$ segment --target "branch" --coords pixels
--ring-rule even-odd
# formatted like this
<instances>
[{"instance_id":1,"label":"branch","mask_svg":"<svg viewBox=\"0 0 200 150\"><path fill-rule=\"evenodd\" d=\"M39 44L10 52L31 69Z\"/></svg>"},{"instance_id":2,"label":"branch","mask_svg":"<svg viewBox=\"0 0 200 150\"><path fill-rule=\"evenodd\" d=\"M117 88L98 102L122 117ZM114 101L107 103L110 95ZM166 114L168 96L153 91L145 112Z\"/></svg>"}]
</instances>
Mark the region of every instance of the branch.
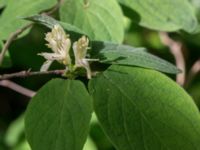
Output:
<instances>
[{"instance_id":1,"label":"branch","mask_svg":"<svg viewBox=\"0 0 200 150\"><path fill-rule=\"evenodd\" d=\"M15 91L19 93L28 97L32 97L37 93L33 91L25 88L11 81L7 80L3 80L1 81L0 82L0 86L6 87Z\"/></svg>"},{"instance_id":2,"label":"branch","mask_svg":"<svg viewBox=\"0 0 200 150\"><path fill-rule=\"evenodd\" d=\"M26 77L40 75L50 75L48 74L60 75L64 74L66 70L53 70L49 71L37 72L30 72L30 70L26 71L23 71L15 73L9 74L0 75L0 80L11 79L11 78L22 77Z\"/></svg>"},{"instance_id":3,"label":"branch","mask_svg":"<svg viewBox=\"0 0 200 150\"><path fill-rule=\"evenodd\" d=\"M176 82L180 85L183 86L185 82L185 75L186 77L185 72L186 69L185 64L185 60L182 50L182 43L175 41L169 37L170 36L166 33L162 32L160 34L160 38L162 42L165 46L169 47L171 53L174 57L176 62L177 69L178 68L182 70L182 73L177 74L176 78Z\"/></svg>"},{"instance_id":4,"label":"branch","mask_svg":"<svg viewBox=\"0 0 200 150\"><path fill-rule=\"evenodd\" d=\"M51 9L48 11L41 14L50 15L51 15L59 9L60 7L64 2L64 0L58 0L57 4Z\"/></svg>"},{"instance_id":5,"label":"branch","mask_svg":"<svg viewBox=\"0 0 200 150\"><path fill-rule=\"evenodd\" d=\"M0 66L2 64L4 57L9 47L13 40L14 40L23 32L27 29L31 27L32 27L33 23L29 23L31 24L28 24L20 29L19 29L16 31L10 34L10 36L3 47L0 55Z\"/></svg>"},{"instance_id":6,"label":"branch","mask_svg":"<svg viewBox=\"0 0 200 150\"><path fill-rule=\"evenodd\" d=\"M195 77L200 71L200 59L196 61L191 68L188 74L187 81L186 79L185 87L188 87L191 82L192 82Z\"/></svg>"}]
</instances>

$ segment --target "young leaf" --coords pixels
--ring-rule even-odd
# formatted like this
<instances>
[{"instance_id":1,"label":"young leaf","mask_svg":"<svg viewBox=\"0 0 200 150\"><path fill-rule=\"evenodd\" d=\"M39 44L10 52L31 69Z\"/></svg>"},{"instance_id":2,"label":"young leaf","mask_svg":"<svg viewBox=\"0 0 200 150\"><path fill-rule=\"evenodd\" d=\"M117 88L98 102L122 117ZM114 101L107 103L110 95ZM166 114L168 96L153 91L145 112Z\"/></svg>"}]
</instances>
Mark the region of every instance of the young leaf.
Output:
<instances>
[{"instance_id":1,"label":"young leaf","mask_svg":"<svg viewBox=\"0 0 200 150\"><path fill-rule=\"evenodd\" d=\"M63 22L58 21L51 17L44 15L36 15L32 16L26 17L23 19L29 20L34 22L45 26L51 29L56 25L58 24L62 26L64 29L70 32L73 32L81 34L85 34L86 35L82 30L73 25Z\"/></svg>"},{"instance_id":2,"label":"young leaf","mask_svg":"<svg viewBox=\"0 0 200 150\"><path fill-rule=\"evenodd\" d=\"M80 81L70 80L54 79L48 83L38 91L37 95L32 99L27 109L25 117L25 124L26 134L27 138L32 150L46 150L44 149L53 150L67 150L65 149L74 150L82 150L83 147L86 140L89 128L89 123L91 118L92 108L91 103L91 99L84 85Z\"/></svg>"},{"instance_id":3,"label":"young leaf","mask_svg":"<svg viewBox=\"0 0 200 150\"><path fill-rule=\"evenodd\" d=\"M170 150L200 150L200 144L199 140L200 136L200 115L198 109L189 95L173 81L161 73L151 70L134 67L113 66L96 78L91 80L89 86L90 93L92 94L94 101L94 108L98 118L104 130L112 142L118 150Z\"/></svg>"},{"instance_id":4,"label":"young leaf","mask_svg":"<svg viewBox=\"0 0 200 150\"><path fill-rule=\"evenodd\" d=\"M56 4L57 0L20 0L18 1L14 0L10 0L7 2L7 6L0 17L0 25L1 23L0 30L0 34L1 32L0 38L3 39L7 39L10 34L28 23L27 21L20 19L20 17L30 16L38 13L44 10L48 9L52 7Z\"/></svg>"},{"instance_id":5,"label":"young leaf","mask_svg":"<svg viewBox=\"0 0 200 150\"><path fill-rule=\"evenodd\" d=\"M3 60L2 65L1 63L0 68L8 68L12 66L11 58L10 57L9 52L6 52L6 53ZM1 40L0 42L0 54L1 52L3 47L3 43Z\"/></svg>"},{"instance_id":6,"label":"young leaf","mask_svg":"<svg viewBox=\"0 0 200 150\"><path fill-rule=\"evenodd\" d=\"M162 59L147 52L145 48L136 48L129 46L125 45L121 45L107 42L92 42L92 46L91 57L94 58L100 59L100 62L103 63L112 64L116 64L132 66L137 66L152 69L154 69L162 72L175 74L180 72L174 65Z\"/></svg>"},{"instance_id":7,"label":"young leaf","mask_svg":"<svg viewBox=\"0 0 200 150\"><path fill-rule=\"evenodd\" d=\"M69 23L81 29L87 33L92 40L105 40L109 41L122 42L124 35L123 19L123 15L121 10L118 4L115 0L100 0L102 1L96 0L66 0L62 6L61 5L60 13L61 21Z\"/></svg>"},{"instance_id":8,"label":"young leaf","mask_svg":"<svg viewBox=\"0 0 200 150\"><path fill-rule=\"evenodd\" d=\"M194 32L196 29L198 25L198 23L197 19L195 15L194 9L188 1L189 0L164 0L166 1L156 0L151 1L149 0L141 0L143 1L135 0L118 0L119 2L132 10L133 10L133 12L128 14L128 15L132 15L136 13L135 17L134 15L133 22L136 17L137 15L139 18L139 24L145 27L152 29L164 31L176 31L182 29L190 33Z\"/></svg>"}]
</instances>

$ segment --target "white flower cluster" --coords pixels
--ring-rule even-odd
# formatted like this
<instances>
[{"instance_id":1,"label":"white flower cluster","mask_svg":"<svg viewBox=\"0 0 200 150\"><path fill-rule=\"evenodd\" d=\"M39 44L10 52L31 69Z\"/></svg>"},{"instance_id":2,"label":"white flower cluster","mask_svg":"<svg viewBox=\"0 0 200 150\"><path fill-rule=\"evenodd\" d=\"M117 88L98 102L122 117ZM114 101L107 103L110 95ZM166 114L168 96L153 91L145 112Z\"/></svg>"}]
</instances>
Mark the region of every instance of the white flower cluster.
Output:
<instances>
[{"instance_id":1,"label":"white flower cluster","mask_svg":"<svg viewBox=\"0 0 200 150\"><path fill-rule=\"evenodd\" d=\"M69 53L70 51L71 45L71 41L69 37L69 34L68 36L60 25L55 25L52 30L52 31L46 34L46 38L44 39L48 42L47 46L52 49L53 53L40 53L39 55L43 56L46 60L46 62L42 65L41 70L41 71L45 71L49 68L53 61L55 61L55 60L67 66L70 66L72 62L71 63L71 58ZM89 42L88 38L85 36L83 36L77 41L73 43L73 46L72 46L75 58L75 63L74 67L76 68L81 67L85 68L87 72L87 76L90 80L91 76L91 72L89 64L88 60L89 61L93 59L88 59L86 58Z\"/></svg>"}]
</instances>

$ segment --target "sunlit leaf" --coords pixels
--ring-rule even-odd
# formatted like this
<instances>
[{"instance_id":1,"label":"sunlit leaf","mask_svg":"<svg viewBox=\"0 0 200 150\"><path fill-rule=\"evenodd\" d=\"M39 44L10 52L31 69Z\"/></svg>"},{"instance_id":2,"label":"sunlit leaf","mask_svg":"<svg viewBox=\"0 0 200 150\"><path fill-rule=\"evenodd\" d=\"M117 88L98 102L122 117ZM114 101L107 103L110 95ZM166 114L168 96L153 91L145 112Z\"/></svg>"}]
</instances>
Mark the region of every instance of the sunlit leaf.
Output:
<instances>
[{"instance_id":1,"label":"sunlit leaf","mask_svg":"<svg viewBox=\"0 0 200 150\"><path fill-rule=\"evenodd\" d=\"M57 0L9 0L7 4L7 6L0 17L0 25L1 23L0 30L0 39L7 39L11 33L15 31L23 26L25 26L28 22L20 18L22 17L34 15L39 13L42 11L49 9L54 6L57 2Z\"/></svg>"},{"instance_id":2,"label":"sunlit leaf","mask_svg":"<svg viewBox=\"0 0 200 150\"><path fill-rule=\"evenodd\" d=\"M61 21L72 24L73 25L81 29L93 40L105 40L109 41L122 42L124 34L123 19L122 11L121 10L116 0L100 0L102 1L96 0L85 1L81 0L66 0L62 6L61 5L60 14Z\"/></svg>"}]
</instances>

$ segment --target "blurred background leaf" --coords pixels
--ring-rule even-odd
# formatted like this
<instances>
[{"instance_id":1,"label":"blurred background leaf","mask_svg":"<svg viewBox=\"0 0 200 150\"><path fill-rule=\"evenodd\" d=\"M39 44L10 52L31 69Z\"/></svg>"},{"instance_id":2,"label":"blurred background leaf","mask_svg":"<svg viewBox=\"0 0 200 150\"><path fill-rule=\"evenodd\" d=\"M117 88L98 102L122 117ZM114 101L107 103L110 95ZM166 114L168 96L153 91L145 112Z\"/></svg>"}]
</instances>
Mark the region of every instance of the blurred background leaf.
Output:
<instances>
[{"instance_id":1,"label":"blurred background leaf","mask_svg":"<svg viewBox=\"0 0 200 150\"><path fill-rule=\"evenodd\" d=\"M61 5L60 14L61 21L69 23L81 29L93 40L99 40L112 41L120 43L123 41L124 34L123 15L121 10L116 0L101 0L101 3L97 0L88 1L88 3L83 1L84 0L66 0L62 6Z\"/></svg>"},{"instance_id":2,"label":"blurred background leaf","mask_svg":"<svg viewBox=\"0 0 200 150\"><path fill-rule=\"evenodd\" d=\"M26 21L21 19L21 17L29 16L37 14L45 10L49 9L55 5L57 1L55 0L39 0L35 1L31 0L17 0L19 1L12 0L8 0L7 5L7 6L0 17L0 25L1 23L0 30L0 39L2 39L4 40L8 38L11 33L24 26L29 22Z\"/></svg>"},{"instance_id":3,"label":"blurred background leaf","mask_svg":"<svg viewBox=\"0 0 200 150\"><path fill-rule=\"evenodd\" d=\"M194 10L192 6L188 1L189 0L175 0L177 1L171 0L167 0L163 1L157 0L152 1L146 0L141 1L133 0L118 0L121 4L125 6L125 14L127 13L131 18L133 21L138 22L142 26L152 29L160 31L176 31L182 29L190 33L194 32L196 29L198 25L198 23Z\"/></svg>"},{"instance_id":4,"label":"blurred background leaf","mask_svg":"<svg viewBox=\"0 0 200 150\"><path fill-rule=\"evenodd\" d=\"M0 10L3 6L4 8L7 2L6 0L0 0Z\"/></svg>"}]
</instances>

